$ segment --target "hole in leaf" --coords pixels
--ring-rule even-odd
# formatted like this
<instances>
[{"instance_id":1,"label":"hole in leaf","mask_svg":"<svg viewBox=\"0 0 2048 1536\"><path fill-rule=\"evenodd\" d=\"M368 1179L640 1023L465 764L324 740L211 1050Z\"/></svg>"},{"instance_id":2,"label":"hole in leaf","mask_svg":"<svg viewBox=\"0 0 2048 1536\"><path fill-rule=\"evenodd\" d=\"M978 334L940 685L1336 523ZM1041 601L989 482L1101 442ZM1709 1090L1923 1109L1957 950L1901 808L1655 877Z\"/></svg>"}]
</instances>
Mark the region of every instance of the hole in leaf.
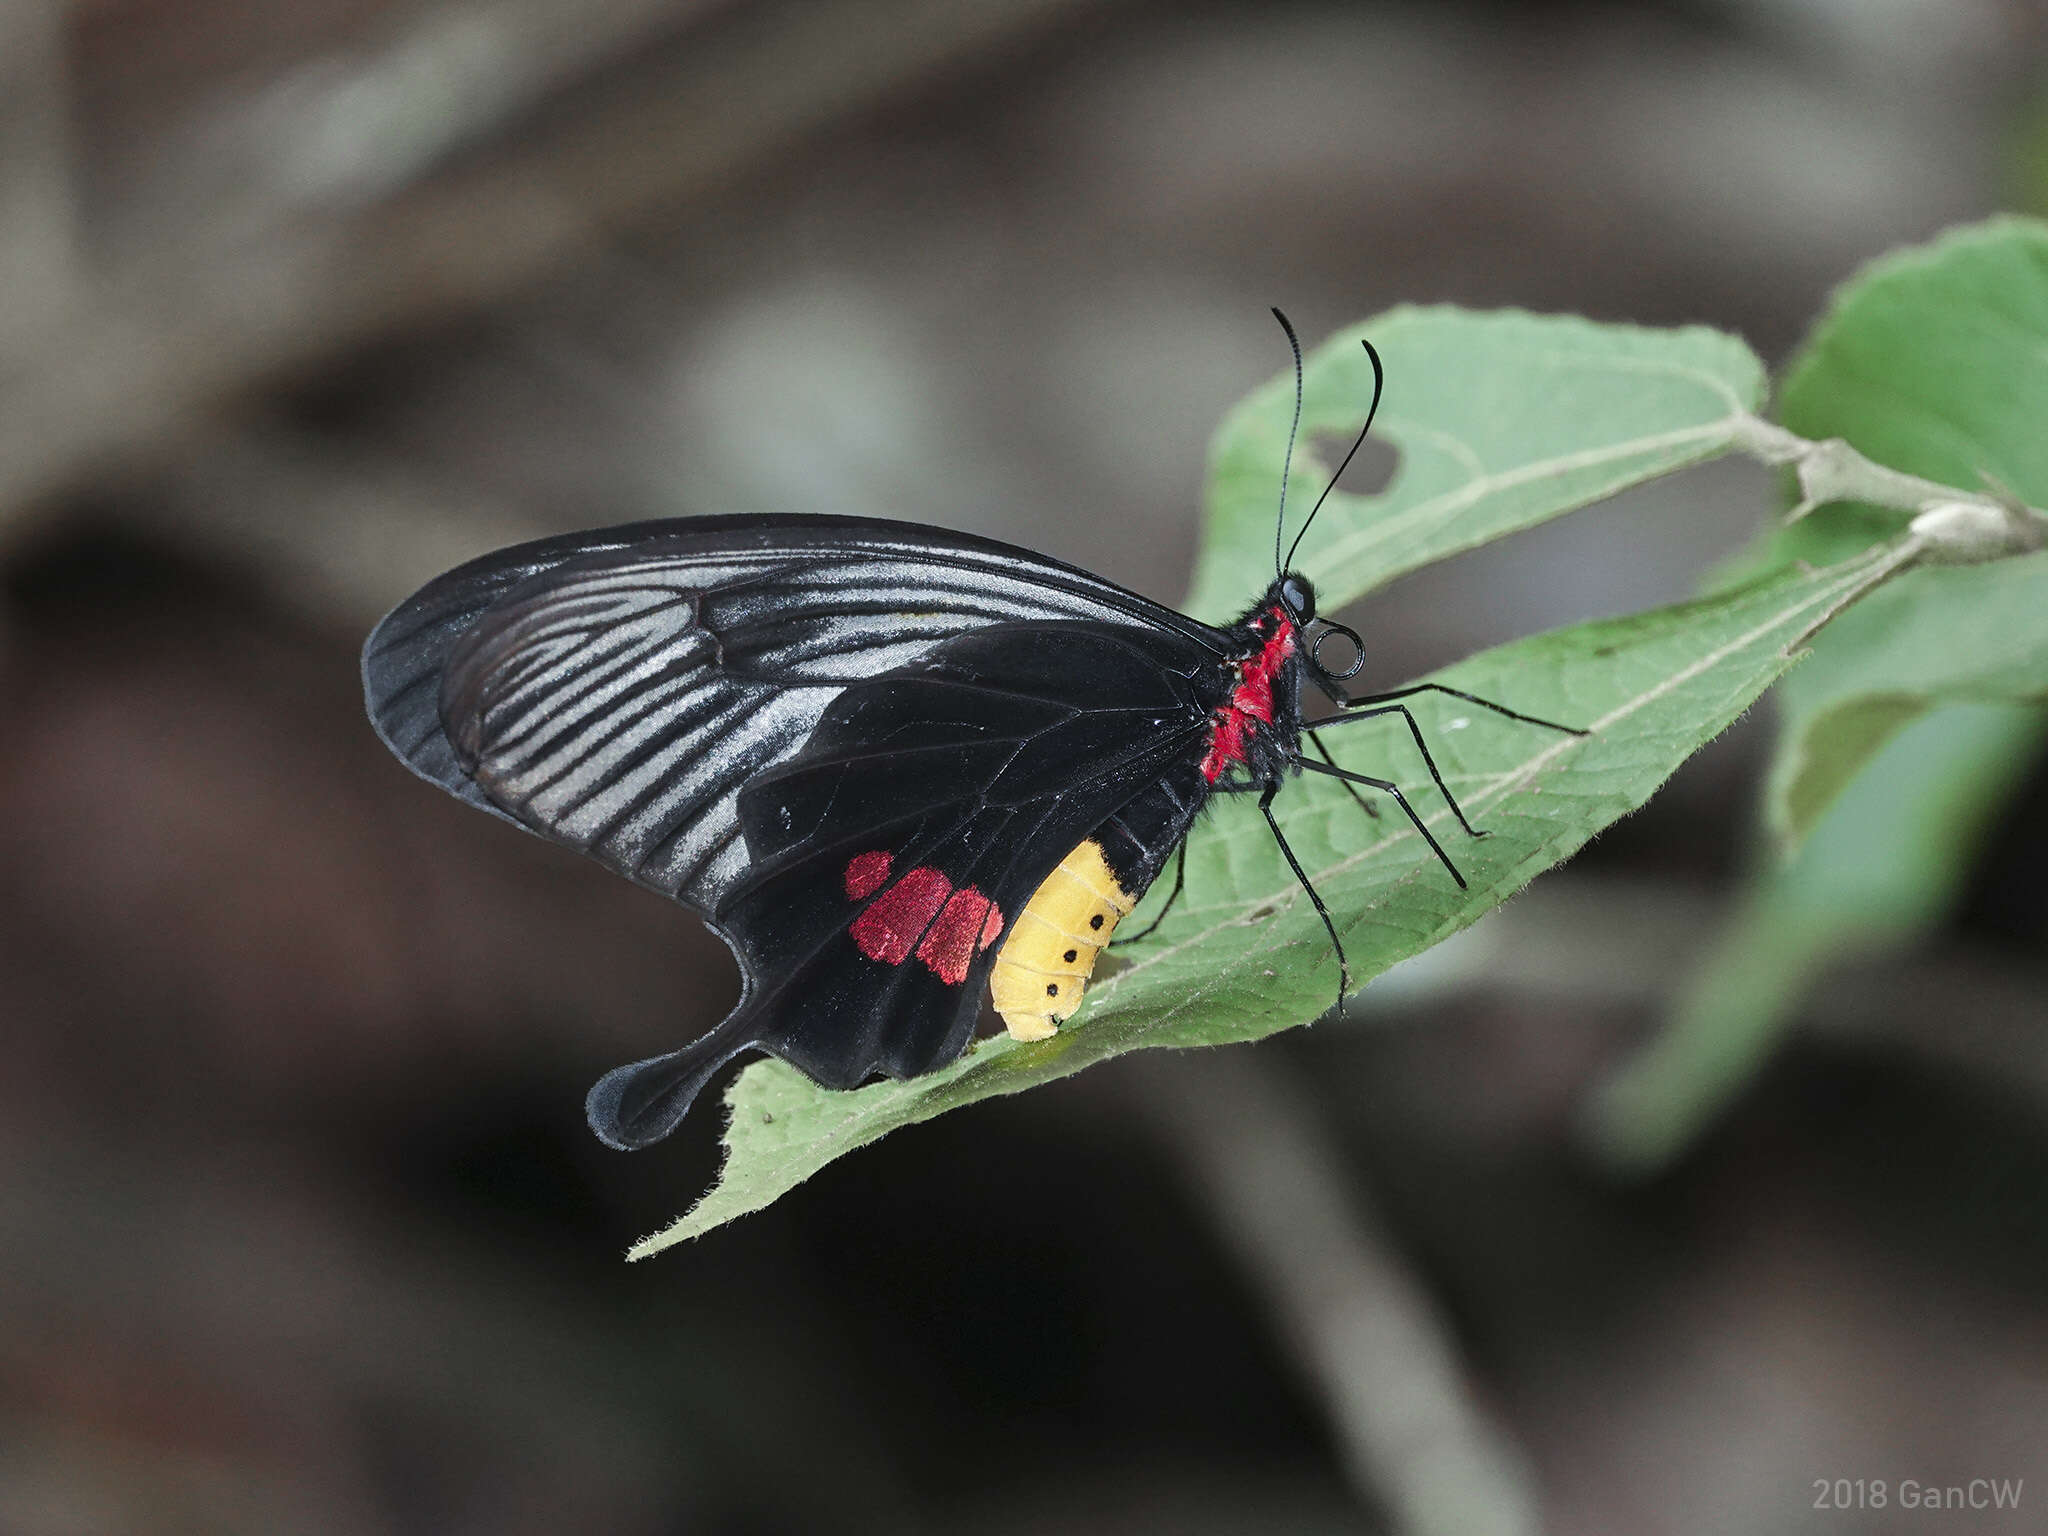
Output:
<instances>
[{"instance_id":1,"label":"hole in leaf","mask_svg":"<svg viewBox=\"0 0 2048 1536\"><path fill-rule=\"evenodd\" d=\"M1338 482L1338 488L1349 494L1360 496L1374 496L1386 491L1400 466L1400 450L1392 443L1375 434L1362 443ZM1354 439L1355 434L1342 435L1326 432L1310 433L1308 446L1326 476L1342 462Z\"/></svg>"}]
</instances>

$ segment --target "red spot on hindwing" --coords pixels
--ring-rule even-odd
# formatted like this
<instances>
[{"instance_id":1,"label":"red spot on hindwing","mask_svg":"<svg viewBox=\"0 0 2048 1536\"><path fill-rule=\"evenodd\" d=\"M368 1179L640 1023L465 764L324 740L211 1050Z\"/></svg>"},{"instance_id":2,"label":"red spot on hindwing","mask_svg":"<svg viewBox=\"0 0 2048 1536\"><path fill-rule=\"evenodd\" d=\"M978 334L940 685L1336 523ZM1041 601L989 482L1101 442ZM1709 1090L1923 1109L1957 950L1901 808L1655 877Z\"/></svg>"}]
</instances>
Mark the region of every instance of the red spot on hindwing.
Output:
<instances>
[{"instance_id":1,"label":"red spot on hindwing","mask_svg":"<svg viewBox=\"0 0 2048 1536\"><path fill-rule=\"evenodd\" d=\"M890 964L901 964L911 953L953 893L951 882L941 872L923 866L908 871L872 902L854 919L849 930L856 944L868 958Z\"/></svg>"},{"instance_id":2,"label":"red spot on hindwing","mask_svg":"<svg viewBox=\"0 0 2048 1536\"><path fill-rule=\"evenodd\" d=\"M865 957L892 965L902 964L913 954L950 986L965 981L974 955L989 948L1003 932L1005 918L995 903L972 886L958 889L938 870L921 865L906 872L865 907L850 923L848 932ZM856 901L874 892L887 880L890 855L880 852L861 855L848 864L843 880L849 895Z\"/></svg>"},{"instance_id":3,"label":"red spot on hindwing","mask_svg":"<svg viewBox=\"0 0 2048 1536\"><path fill-rule=\"evenodd\" d=\"M1002 929L1001 915L995 904L972 887L955 891L917 946L917 956L948 985L960 985L966 978L973 955L978 949L986 949Z\"/></svg>"},{"instance_id":4,"label":"red spot on hindwing","mask_svg":"<svg viewBox=\"0 0 2048 1536\"><path fill-rule=\"evenodd\" d=\"M892 865L892 856L886 851L878 850L860 854L848 862L843 875L844 888L849 898L860 901L871 895L886 882Z\"/></svg>"}]
</instances>

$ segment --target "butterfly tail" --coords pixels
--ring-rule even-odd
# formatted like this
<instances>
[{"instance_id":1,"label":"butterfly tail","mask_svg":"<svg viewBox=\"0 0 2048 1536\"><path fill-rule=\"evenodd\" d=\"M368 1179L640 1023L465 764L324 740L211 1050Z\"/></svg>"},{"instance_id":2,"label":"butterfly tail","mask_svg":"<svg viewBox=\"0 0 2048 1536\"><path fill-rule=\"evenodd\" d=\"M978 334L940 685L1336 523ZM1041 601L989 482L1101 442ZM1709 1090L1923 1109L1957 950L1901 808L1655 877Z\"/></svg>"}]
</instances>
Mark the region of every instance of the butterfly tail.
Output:
<instances>
[{"instance_id":1,"label":"butterfly tail","mask_svg":"<svg viewBox=\"0 0 2048 1536\"><path fill-rule=\"evenodd\" d=\"M732 1028L744 1015L738 1012L724 1023L682 1049L619 1067L599 1079L586 1096L586 1114L591 1130L605 1144L619 1150L638 1150L668 1136L686 1115L695 1098L724 1065L753 1044L749 1030Z\"/></svg>"}]
</instances>

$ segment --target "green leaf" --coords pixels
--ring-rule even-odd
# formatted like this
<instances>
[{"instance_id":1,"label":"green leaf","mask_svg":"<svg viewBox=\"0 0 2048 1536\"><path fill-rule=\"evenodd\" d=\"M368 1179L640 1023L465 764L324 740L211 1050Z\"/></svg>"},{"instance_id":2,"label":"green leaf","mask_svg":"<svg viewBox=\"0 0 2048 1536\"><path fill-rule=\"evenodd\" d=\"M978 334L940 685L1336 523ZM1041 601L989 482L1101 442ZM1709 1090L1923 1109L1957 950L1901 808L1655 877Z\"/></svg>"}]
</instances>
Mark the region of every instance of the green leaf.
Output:
<instances>
[{"instance_id":1,"label":"green leaf","mask_svg":"<svg viewBox=\"0 0 2048 1536\"><path fill-rule=\"evenodd\" d=\"M1942 701L2048 699L2048 551L1978 566L1936 567L1908 571L1843 618L1816 644L1814 660L1794 672L1780 694L1781 730L1767 791L1768 826L1781 849L1795 849L1813 829L1821 813L1891 735L1931 706Z\"/></svg>"},{"instance_id":2,"label":"green leaf","mask_svg":"<svg viewBox=\"0 0 2048 1536\"><path fill-rule=\"evenodd\" d=\"M1843 437L1866 456L1886 466L1976 492L1987 474L2033 506L2048 500L2048 224L2006 217L1953 232L1932 244L1884 257L1846 284L1787 376L1778 409L1785 426L1809 438ZM1937 700L2048 699L2048 552L1976 566L1927 567L1903 575L1833 626L1779 695L1783 727L1767 797L1767 822L1783 847L1796 847L1831 801L1891 735ZM1866 507L1825 507L1777 537L1773 560L1835 560L1901 527L1907 514Z\"/></svg>"},{"instance_id":3,"label":"green leaf","mask_svg":"<svg viewBox=\"0 0 2048 1536\"><path fill-rule=\"evenodd\" d=\"M1525 639L1476 656L1438 675L1441 681L1595 731L1584 738L1517 724L1448 699L1426 705L1438 764L1487 840L1465 840L1434 791L1415 803L1471 882L1462 893L1391 805L1370 820L1332 780L1295 780L1277 802L1290 841L1336 915L1360 983L1467 925L1644 800L1691 754L1745 709L1784 669L1806 635L1878 576L1889 558L1883 551L1824 570L1787 570L1714 598ZM924 1077L833 1093L772 1060L747 1067L729 1090L728 1157L719 1183L687 1217L633 1249L638 1258L764 1206L839 1156L896 1129L981 1099L1034 1087L1133 1049L1249 1041L1320 1016L1333 1001L1338 976L1326 936L1253 806L1230 798L1190 838L1186 895L1166 923L1091 988L1082 1009L1056 1037L1032 1044L987 1039L951 1066ZM1351 725L1328 739L1341 761L1378 768L1407 783L1427 782L1398 721ZM1163 897L1156 892L1129 922L1141 928Z\"/></svg>"},{"instance_id":4,"label":"green leaf","mask_svg":"<svg viewBox=\"0 0 2048 1536\"><path fill-rule=\"evenodd\" d=\"M1600 1093L1588 1124L1593 1142L1618 1165L1646 1169L1680 1151L1777 1045L1808 986L1827 965L1910 941L1946 914L1979 848L1982 829L2040 749L2046 722L2040 711L1955 702L2048 698L2048 553L1976 565L1910 569L1833 622L1777 692L1782 728L1766 791L1766 820L1785 861L1762 872L1747 900L1709 950L1660 1035ZM1884 466L1972 490L1985 470L2033 506L2048 500L2048 225L2001 218L1882 259L1845 285L1794 366L1779 403L1784 424L1807 438L1839 437ZM1841 504L1822 508L1772 539L1765 565L1842 560L1900 532L1909 514Z\"/></svg>"},{"instance_id":5,"label":"green leaf","mask_svg":"<svg viewBox=\"0 0 2048 1536\"><path fill-rule=\"evenodd\" d=\"M2044 738L2041 712L2016 706L1962 704L1939 708L1898 732L1827 810L1796 859L1761 878L1688 982L1664 1031L1604 1087L1592 1107L1589 1129L1602 1156L1629 1171L1654 1170L1684 1148L1773 1051L1800 999L1828 968L1907 945L1951 906L1998 804L2022 781Z\"/></svg>"},{"instance_id":6,"label":"green leaf","mask_svg":"<svg viewBox=\"0 0 2048 1536\"><path fill-rule=\"evenodd\" d=\"M1639 482L1721 454L1763 394L1763 367L1740 339L1700 327L1654 330L1561 316L1401 307L1338 334L1306 358L1301 442L1288 488L1290 541L1337 464L1315 445L1326 437L1340 455L1363 423L1372 395L1372 371L1359 339L1368 336L1384 358L1387 382L1374 433L1398 446L1401 462L1384 493L1368 497L1333 491L1299 555L1327 612L1415 568L1575 509ZM1205 537L1190 609L1209 618L1233 617L1258 593L1272 564L1273 520L1294 398L1291 368L1249 396L1226 417L1212 448Z\"/></svg>"}]
</instances>

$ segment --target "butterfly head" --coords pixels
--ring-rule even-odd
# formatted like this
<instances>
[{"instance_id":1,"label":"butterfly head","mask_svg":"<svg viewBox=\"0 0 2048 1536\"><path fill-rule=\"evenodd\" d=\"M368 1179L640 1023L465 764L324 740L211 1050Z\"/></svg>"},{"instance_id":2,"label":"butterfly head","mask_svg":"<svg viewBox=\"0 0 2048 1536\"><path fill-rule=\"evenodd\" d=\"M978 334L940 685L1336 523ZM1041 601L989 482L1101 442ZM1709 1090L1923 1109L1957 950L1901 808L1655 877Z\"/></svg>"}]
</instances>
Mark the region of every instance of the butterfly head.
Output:
<instances>
[{"instance_id":1,"label":"butterfly head","mask_svg":"<svg viewBox=\"0 0 2048 1536\"><path fill-rule=\"evenodd\" d=\"M1306 577L1297 572L1286 572L1279 579L1277 595L1297 629L1314 621L1316 616L1314 588Z\"/></svg>"},{"instance_id":2,"label":"butterfly head","mask_svg":"<svg viewBox=\"0 0 2048 1536\"><path fill-rule=\"evenodd\" d=\"M1292 631L1294 644L1289 648L1300 656L1316 686L1339 697L1338 684L1358 674L1364 664L1363 638L1351 627L1318 617L1315 590L1311 580L1298 571L1287 570L1274 583L1263 601L1252 612L1252 632L1262 639L1284 627ZM1341 639L1349 648L1348 661L1341 645L1326 653L1332 639Z\"/></svg>"}]
</instances>

